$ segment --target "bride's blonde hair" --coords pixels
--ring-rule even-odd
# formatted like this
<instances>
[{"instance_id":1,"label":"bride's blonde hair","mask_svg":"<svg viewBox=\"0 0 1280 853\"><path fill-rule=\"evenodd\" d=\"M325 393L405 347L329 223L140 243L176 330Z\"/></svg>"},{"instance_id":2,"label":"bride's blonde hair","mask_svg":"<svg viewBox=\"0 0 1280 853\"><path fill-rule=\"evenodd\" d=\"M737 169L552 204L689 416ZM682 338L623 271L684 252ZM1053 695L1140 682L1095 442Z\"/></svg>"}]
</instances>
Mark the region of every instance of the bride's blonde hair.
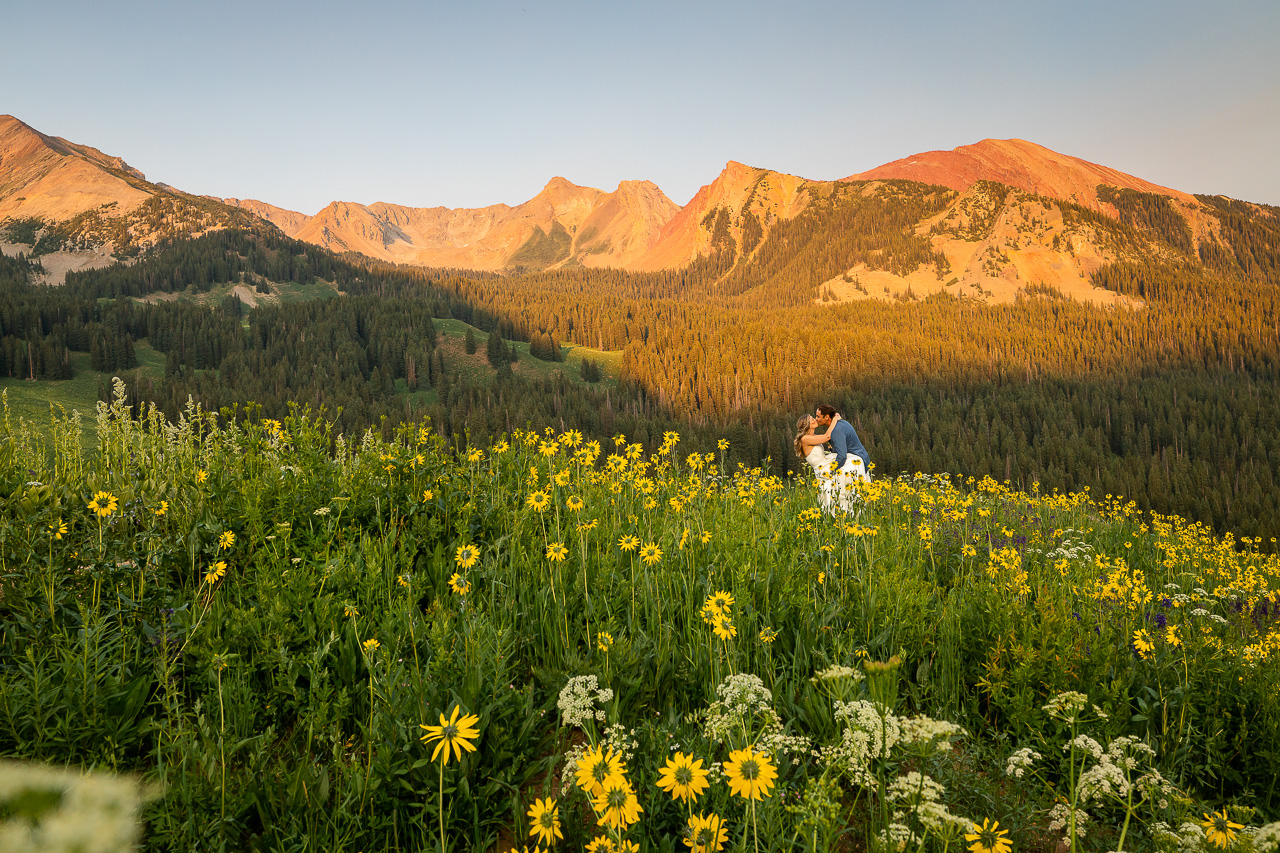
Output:
<instances>
[{"instance_id":1,"label":"bride's blonde hair","mask_svg":"<svg viewBox=\"0 0 1280 853\"><path fill-rule=\"evenodd\" d=\"M805 457L801 440L815 420L812 415L806 414L797 419L796 426L797 432L793 441L793 448L797 456L801 458Z\"/></svg>"}]
</instances>

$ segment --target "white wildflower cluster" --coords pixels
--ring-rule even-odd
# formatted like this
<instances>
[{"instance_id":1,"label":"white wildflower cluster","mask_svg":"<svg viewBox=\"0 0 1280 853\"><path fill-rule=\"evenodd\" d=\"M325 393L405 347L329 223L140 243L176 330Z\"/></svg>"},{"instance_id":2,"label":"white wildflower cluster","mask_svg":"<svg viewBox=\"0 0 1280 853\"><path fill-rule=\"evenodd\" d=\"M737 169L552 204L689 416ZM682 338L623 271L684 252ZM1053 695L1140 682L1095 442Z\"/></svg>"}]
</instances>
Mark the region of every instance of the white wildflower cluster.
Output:
<instances>
[{"instance_id":1,"label":"white wildflower cluster","mask_svg":"<svg viewBox=\"0 0 1280 853\"><path fill-rule=\"evenodd\" d=\"M1133 736L1120 736L1108 743L1107 752L1109 757L1112 762L1128 770L1133 770L1137 768L1141 759L1154 759L1156 754L1154 749L1146 743Z\"/></svg>"},{"instance_id":2,"label":"white wildflower cluster","mask_svg":"<svg viewBox=\"0 0 1280 853\"><path fill-rule=\"evenodd\" d=\"M730 676L716 688L717 700L710 705L705 713L704 732L706 737L714 742L723 742L731 732L740 731L748 727L748 722L772 708L772 695L759 677L749 674L736 674Z\"/></svg>"},{"instance_id":3,"label":"white wildflower cluster","mask_svg":"<svg viewBox=\"0 0 1280 853\"><path fill-rule=\"evenodd\" d=\"M916 810L916 816L924 827L931 833L944 837L958 837L964 833L970 832L974 824L971 819L951 813L945 804L934 801L921 803Z\"/></svg>"},{"instance_id":4,"label":"white wildflower cluster","mask_svg":"<svg viewBox=\"0 0 1280 853\"><path fill-rule=\"evenodd\" d=\"M1103 761L1104 757L1107 754L1101 744L1088 735L1079 735L1069 743L1063 746L1064 752L1073 747L1088 753L1097 761Z\"/></svg>"},{"instance_id":5,"label":"white wildflower cluster","mask_svg":"<svg viewBox=\"0 0 1280 853\"><path fill-rule=\"evenodd\" d=\"M1158 770L1152 769L1136 781L1135 786L1145 798L1154 802L1158 809L1164 810L1169 807L1169 798L1175 791L1174 787Z\"/></svg>"},{"instance_id":6,"label":"white wildflower cluster","mask_svg":"<svg viewBox=\"0 0 1280 853\"><path fill-rule=\"evenodd\" d=\"M953 740L968 735L967 731L962 727L949 721L937 720L923 715L919 716L900 718L901 743L924 746L924 752L939 753L950 751Z\"/></svg>"},{"instance_id":7,"label":"white wildflower cluster","mask_svg":"<svg viewBox=\"0 0 1280 853\"><path fill-rule=\"evenodd\" d=\"M1074 721L1089 703L1087 695L1073 691L1068 691L1057 695L1043 706L1043 710L1050 715L1068 722Z\"/></svg>"},{"instance_id":8,"label":"white wildflower cluster","mask_svg":"<svg viewBox=\"0 0 1280 853\"><path fill-rule=\"evenodd\" d=\"M1064 803L1058 803L1050 811L1048 829L1053 832L1065 832L1069 833L1072 810L1071 805ZM1081 809L1075 809L1076 833L1077 838L1083 839L1086 833L1084 826L1091 819L1088 813ZM1064 836L1064 841L1069 844L1069 837Z\"/></svg>"},{"instance_id":9,"label":"white wildflower cluster","mask_svg":"<svg viewBox=\"0 0 1280 853\"><path fill-rule=\"evenodd\" d=\"M891 851L891 853L902 853L910 846L915 847L920 840L911 829L904 824L892 822L877 835L878 849L882 851Z\"/></svg>"},{"instance_id":10,"label":"white wildflower cluster","mask_svg":"<svg viewBox=\"0 0 1280 853\"><path fill-rule=\"evenodd\" d=\"M845 728L867 733L867 755L869 759L887 758L891 750L901 740L902 732L899 720L890 713L881 714L879 707L872 702L861 700L848 702L837 702L834 716Z\"/></svg>"},{"instance_id":11,"label":"white wildflower cluster","mask_svg":"<svg viewBox=\"0 0 1280 853\"><path fill-rule=\"evenodd\" d=\"M847 678L852 679L855 683L862 681L865 677L861 671L852 667L841 665L834 665L817 673L810 681L816 685L820 682Z\"/></svg>"},{"instance_id":12,"label":"white wildflower cluster","mask_svg":"<svg viewBox=\"0 0 1280 853\"><path fill-rule=\"evenodd\" d=\"M888 786L887 799L896 805L905 805L916 806L924 802L938 802L945 791L945 787L929 776L915 771L911 771L894 779Z\"/></svg>"},{"instance_id":13,"label":"white wildflower cluster","mask_svg":"<svg viewBox=\"0 0 1280 853\"><path fill-rule=\"evenodd\" d=\"M1132 786L1122 769L1109 761L1103 760L1084 772L1078 781L1077 789L1080 802L1084 803L1105 797L1124 799L1128 797L1132 790Z\"/></svg>"},{"instance_id":14,"label":"white wildflower cluster","mask_svg":"<svg viewBox=\"0 0 1280 853\"><path fill-rule=\"evenodd\" d=\"M622 723L616 723L605 730L603 737L603 743L612 749L615 754L620 755L625 764L631 762L639 742L635 736L635 729L627 729Z\"/></svg>"},{"instance_id":15,"label":"white wildflower cluster","mask_svg":"<svg viewBox=\"0 0 1280 853\"><path fill-rule=\"evenodd\" d=\"M753 714L771 707L773 698L771 693L758 676L743 673L729 676L716 688L717 699L729 712L741 715Z\"/></svg>"},{"instance_id":16,"label":"white wildflower cluster","mask_svg":"<svg viewBox=\"0 0 1280 853\"><path fill-rule=\"evenodd\" d=\"M869 749L870 737L867 732L847 727L842 730L841 740L837 743L825 745L820 750L820 761L844 774L856 785L878 793L878 781L869 766Z\"/></svg>"},{"instance_id":17,"label":"white wildflower cluster","mask_svg":"<svg viewBox=\"0 0 1280 853\"><path fill-rule=\"evenodd\" d=\"M575 779L578 763L590 747L588 742L584 741L570 747L565 756L565 767L561 777L560 796L563 797L575 788Z\"/></svg>"},{"instance_id":18,"label":"white wildflower cluster","mask_svg":"<svg viewBox=\"0 0 1280 853\"><path fill-rule=\"evenodd\" d=\"M132 780L103 772L86 774L18 762L0 761L0 813L7 811L11 801L20 796L46 792L56 804L32 820L0 820L0 849L10 853L34 853L38 851L74 850L92 853L132 849L138 835L139 789Z\"/></svg>"},{"instance_id":19,"label":"white wildflower cluster","mask_svg":"<svg viewBox=\"0 0 1280 853\"><path fill-rule=\"evenodd\" d=\"M613 699L614 693L611 689L599 687L597 677L593 675L572 677L559 694L557 706L561 714L564 726L583 728L594 721L603 721L607 718L602 706Z\"/></svg>"},{"instance_id":20,"label":"white wildflower cluster","mask_svg":"<svg viewBox=\"0 0 1280 853\"><path fill-rule=\"evenodd\" d=\"M1091 738L1080 736L1073 742L1093 755L1098 763L1084 772L1078 781L1077 792L1081 803L1110 798L1117 800L1132 800L1132 795L1137 792L1139 802L1150 802L1162 809L1168 806L1168 798L1174 791L1173 787L1157 770L1151 769L1134 779L1134 775L1146 763L1155 759L1155 751L1149 745L1131 736L1120 736L1111 741L1104 752Z\"/></svg>"},{"instance_id":21,"label":"white wildflower cluster","mask_svg":"<svg viewBox=\"0 0 1280 853\"><path fill-rule=\"evenodd\" d=\"M1218 614L1210 614L1208 618L1212 621L1220 625L1228 625L1229 621L1224 617Z\"/></svg>"},{"instance_id":22,"label":"white wildflower cluster","mask_svg":"<svg viewBox=\"0 0 1280 853\"><path fill-rule=\"evenodd\" d=\"M1206 617L1210 615L1209 611L1203 608L1196 608L1190 611L1190 615L1193 617Z\"/></svg>"},{"instance_id":23,"label":"white wildflower cluster","mask_svg":"<svg viewBox=\"0 0 1280 853\"><path fill-rule=\"evenodd\" d=\"M1162 820L1153 824L1151 830L1152 839L1163 848L1175 850L1179 853L1200 853L1206 846L1206 839L1204 829L1200 824L1188 821L1184 822L1175 829Z\"/></svg>"},{"instance_id":24,"label":"white wildflower cluster","mask_svg":"<svg viewBox=\"0 0 1280 853\"><path fill-rule=\"evenodd\" d=\"M1258 830L1253 839L1253 843L1257 853L1277 853L1280 849L1280 822L1274 822L1263 826Z\"/></svg>"},{"instance_id":25,"label":"white wildflower cluster","mask_svg":"<svg viewBox=\"0 0 1280 853\"><path fill-rule=\"evenodd\" d=\"M1042 758L1042 755L1029 747L1016 750L1007 760L1005 770L1006 776L1022 779L1027 770L1031 769L1034 763Z\"/></svg>"},{"instance_id":26,"label":"white wildflower cluster","mask_svg":"<svg viewBox=\"0 0 1280 853\"><path fill-rule=\"evenodd\" d=\"M792 764L798 765L801 758L811 754L812 742L806 737L786 734L781 718L774 709L766 709L759 714L764 718L762 729L755 742L756 749L771 754L779 753L791 756Z\"/></svg>"},{"instance_id":27,"label":"white wildflower cluster","mask_svg":"<svg viewBox=\"0 0 1280 853\"><path fill-rule=\"evenodd\" d=\"M1072 529L1062 530L1062 541L1046 555L1047 559L1054 562L1061 560L1079 561L1092 559L1094 555L1094 550L1085 537L1085 533Z\"/></svg>"}]
</instances>

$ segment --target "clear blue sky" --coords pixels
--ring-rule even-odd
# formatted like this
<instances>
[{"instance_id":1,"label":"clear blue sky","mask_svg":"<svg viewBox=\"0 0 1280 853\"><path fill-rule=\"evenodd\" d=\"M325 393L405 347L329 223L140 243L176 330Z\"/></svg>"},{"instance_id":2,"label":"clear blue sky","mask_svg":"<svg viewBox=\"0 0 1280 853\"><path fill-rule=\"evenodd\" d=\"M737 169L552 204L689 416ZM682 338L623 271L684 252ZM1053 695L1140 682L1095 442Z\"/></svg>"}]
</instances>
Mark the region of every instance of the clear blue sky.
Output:
<instances>
[{"instance_id":1,"label":"clear blue sky","mask_svg":"<svg viewBox=\"0 0 1280 853\"><path fill-rule=\"evenodd\" d=\"M650 179L682 205L731 159L816 179L840 178L919 151L950 148L988 138L1020 137L1178 189L1280 204L1280 2L926 2L919 0L867 3L645 2L275 2L97 1L6 4L0 66L0 113L12 113L35 128L120 155L153 179L196 193L255 198L312 214L332 200L454 207L524 202L554 176L611 191L622 179Z\"/></svg>"}]
</instances>

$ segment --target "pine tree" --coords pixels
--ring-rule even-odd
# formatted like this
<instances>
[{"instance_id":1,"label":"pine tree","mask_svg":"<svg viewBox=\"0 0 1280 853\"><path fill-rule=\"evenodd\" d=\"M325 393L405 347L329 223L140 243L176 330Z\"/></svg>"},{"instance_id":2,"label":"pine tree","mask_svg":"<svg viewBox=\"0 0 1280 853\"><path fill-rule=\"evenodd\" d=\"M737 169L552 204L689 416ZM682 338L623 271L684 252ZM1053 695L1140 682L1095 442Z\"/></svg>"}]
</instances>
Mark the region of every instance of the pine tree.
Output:
<instances>
[{"instance_id":1,"label":"pine tree","mask_svg":"<svg viewBox=\"0 0 1280 853\"><path fill-rule=\"evenodd\" d=\"M509 364L510 360L508 354L506 345L496 327L489 335L486 350L486 356L489 363L496 368L500 365L505 364Z\"/></svg>"}]
</instances>

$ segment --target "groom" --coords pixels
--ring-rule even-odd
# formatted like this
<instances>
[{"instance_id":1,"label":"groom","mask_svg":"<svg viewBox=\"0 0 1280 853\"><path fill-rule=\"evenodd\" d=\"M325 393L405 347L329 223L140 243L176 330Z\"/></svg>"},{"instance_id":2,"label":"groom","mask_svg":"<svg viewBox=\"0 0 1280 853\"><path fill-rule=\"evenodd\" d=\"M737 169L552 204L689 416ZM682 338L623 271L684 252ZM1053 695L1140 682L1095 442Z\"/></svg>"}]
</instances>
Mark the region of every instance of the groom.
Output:
<instances>
[{"instance_id":1,"label":"groom","mask_svg":"<svg viewBox=\"0 0 1280 853\"><path fill-rule=\"evenodd\" d=\"M848 457L852 455L862 459L864 472L869 473L870 467L869 456L849 420L842 418L836 423L830 442L836 455L836 470L848 473L852 470L845 467L851 461ZM823 404L816 407L815 416L823 432L829 426L836 411L831 405Z\"/></svg>"}]
</instances>

